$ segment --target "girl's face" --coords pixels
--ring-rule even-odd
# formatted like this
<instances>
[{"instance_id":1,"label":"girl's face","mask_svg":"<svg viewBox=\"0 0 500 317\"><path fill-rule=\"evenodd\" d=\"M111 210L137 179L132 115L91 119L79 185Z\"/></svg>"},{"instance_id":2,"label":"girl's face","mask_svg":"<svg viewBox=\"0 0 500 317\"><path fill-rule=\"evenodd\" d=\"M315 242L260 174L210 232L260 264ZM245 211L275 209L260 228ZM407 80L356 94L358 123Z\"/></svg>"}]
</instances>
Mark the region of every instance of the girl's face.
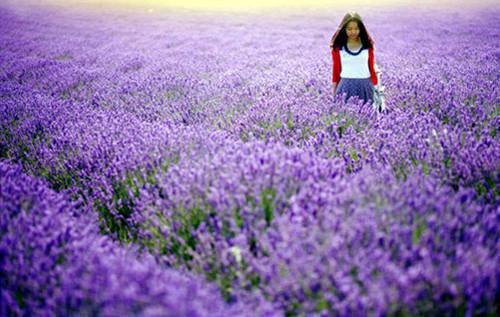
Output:
<instances>
[{"instance_id":1,"label":"girl's face","mask_svg":"<svg viewBox=\"0 0 500 317\"><path fill-rule=\"evenodd\" d=\"M359 37L360 30L357 22L355 21L350 21L346 26L346 33L349 39L352 40L357 40Z\"/></svg>"}]
</instances>

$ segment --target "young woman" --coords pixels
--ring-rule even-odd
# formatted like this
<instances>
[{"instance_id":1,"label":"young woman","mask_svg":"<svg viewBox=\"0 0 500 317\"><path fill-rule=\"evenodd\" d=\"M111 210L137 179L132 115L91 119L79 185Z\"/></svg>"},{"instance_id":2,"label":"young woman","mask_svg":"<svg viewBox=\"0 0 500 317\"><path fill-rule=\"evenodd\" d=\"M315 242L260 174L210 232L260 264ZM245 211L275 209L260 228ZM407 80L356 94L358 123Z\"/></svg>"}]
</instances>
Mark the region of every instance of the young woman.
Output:
<instances>
[{"instance_id":1,"label":"young woman","mask_svg":"<svg viewBox=\"0 0 500 317\"><path fill-rule=\"evenodd\" d=\"M354 96L364 100L365 103L373 100L373 93L374 87L377 83L377 76L375 72L374 43L367 31L359 14L355 12L349 12L344 17L341 23L332 38L330 44L333 62L333 74L332 78L334 94L345 94L344 101Z\"/></svg>"}]
</instances>

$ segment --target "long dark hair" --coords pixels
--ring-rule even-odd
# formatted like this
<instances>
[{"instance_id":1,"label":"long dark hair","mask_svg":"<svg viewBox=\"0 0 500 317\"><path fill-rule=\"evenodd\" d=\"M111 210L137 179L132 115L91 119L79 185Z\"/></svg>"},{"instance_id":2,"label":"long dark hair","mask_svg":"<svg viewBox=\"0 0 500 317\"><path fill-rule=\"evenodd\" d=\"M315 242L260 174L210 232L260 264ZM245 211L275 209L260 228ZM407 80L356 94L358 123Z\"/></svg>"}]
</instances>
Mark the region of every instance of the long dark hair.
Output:
<instances>
[{"instance_id":1,"label":"long dark hair","mask_svg":"<svg viewBox=\"0 0 500 317\"><path fill-rule=\"evenodd\" d=\"M344 17L333 36L330 42L330 48L340 48L347 44L347 40L346 27L349 22L353 21L357 22L358 26L360 30L360 34L359 34L363 48L373 48L374 43L371 37L365 27L361 17L358 13L354 11L349 11Z\"/></svg>"}]
</instances>

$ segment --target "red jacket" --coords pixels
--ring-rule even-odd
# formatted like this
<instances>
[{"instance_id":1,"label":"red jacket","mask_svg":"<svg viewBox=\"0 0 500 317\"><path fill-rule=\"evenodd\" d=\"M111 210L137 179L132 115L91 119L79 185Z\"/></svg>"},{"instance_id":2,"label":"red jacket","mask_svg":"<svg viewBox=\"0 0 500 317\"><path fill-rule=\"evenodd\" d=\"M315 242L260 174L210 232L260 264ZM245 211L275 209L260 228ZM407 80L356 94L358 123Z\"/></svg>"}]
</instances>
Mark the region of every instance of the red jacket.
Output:
<instances>
[{"instance_id":1,"label":"red jacket","mask_svg":"<svg viewBox=\"0 0 500 317\"><path fill-rule=\"evenodd\" d=\"M337 85L340 80L341 67L340 50L339 48L334 48L331 50L333 62L333 67L332 82L337 83ZM370 78L373 84L373 85L377 85L378 79L377 81L377 76L375 72L374 63L375 65L374 56L374 52L373 48L369 48L368 55L368 63L370 74Z\"/></svg>"}]
</instances>

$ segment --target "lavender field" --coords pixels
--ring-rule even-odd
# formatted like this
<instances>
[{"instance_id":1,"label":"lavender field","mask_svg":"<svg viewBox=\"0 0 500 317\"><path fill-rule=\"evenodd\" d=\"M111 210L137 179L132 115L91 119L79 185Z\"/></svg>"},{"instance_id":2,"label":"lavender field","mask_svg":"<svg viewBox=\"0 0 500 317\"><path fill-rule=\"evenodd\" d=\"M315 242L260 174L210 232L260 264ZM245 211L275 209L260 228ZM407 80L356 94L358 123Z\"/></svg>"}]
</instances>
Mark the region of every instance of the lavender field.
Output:
<instances>
[{"instance_id":1,"label":"lavender field","mask_svg":"<svg viewBox=\"0 0 500 317\"><path fill-rule=\"evenodd\" d=\"M498 316L500 298L500 133L500 7L441 8L381 6L359 11L375 42L375 56L386 91L387 112L379 113L355 98L345 102L332 94L329 40L346 11L342 9L256 14L204 13L184 10L43 6L19 6L0 2L0 316Z\"/></svg>"}]
</instances>

